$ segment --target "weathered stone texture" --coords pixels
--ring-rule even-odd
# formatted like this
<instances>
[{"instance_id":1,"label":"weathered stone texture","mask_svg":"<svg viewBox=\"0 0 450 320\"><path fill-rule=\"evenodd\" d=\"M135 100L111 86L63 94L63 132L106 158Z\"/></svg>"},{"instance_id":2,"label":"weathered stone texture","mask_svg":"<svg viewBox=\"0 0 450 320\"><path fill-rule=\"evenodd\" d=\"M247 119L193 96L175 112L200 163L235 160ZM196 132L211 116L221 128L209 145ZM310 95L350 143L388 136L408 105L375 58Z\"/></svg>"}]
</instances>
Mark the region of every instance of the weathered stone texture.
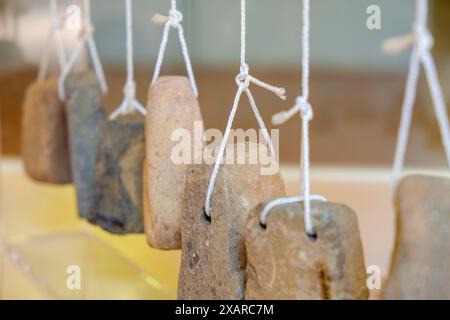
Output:
<instances>
[{"instance_id":1,"label":"weathered stone texture","mask_svg":"<svg viewBox=\"0 0 450 320\"><path fill-rule=\"evenodd\" d=\"M383 292L383 299L450 299L450 178L419 175L413 175L403 179L399 185L396 196L397 218L397 230L395 244L392 256L390 274Z\"/></svg>"},{"instance_id":2,"label":"weathered stone texture","mask_svg":"<svg viewBox=\"0 0 450 320\"><path fill-rule=\"evenodd\" d=\"M65 109L58 96L56 78L34 83L28 88L22 110L22 156L26 173L36 181L60 184L72 183L72 179L69 150Z\"/></svg>"},{"instance_id":3,"label":"weathered stone texture","mask_svg":"<svg viewBox=\"0 0 450 320\"><path fill-rule=\"evenodd\" d=\"M287 299L291 300L330 299L367 299L366 274L362 247L356 215L347 206L328 202L318 202L312 201L311 210L317 238L313 239L306 234L304 223L304 214L303 205L297 203L277 206L269 212L266 228L262 227L260 223L260 216L263 209L264 203L259 206L252 211L245 229L245 243L247 255L247 277L245 298L250 300L257 299Z\"/></svg>"},{"instance_id":4,"label":"weathered stone texture","mask_svg":"<svg viewBox=\"0 0 450 320\"><path fill-rule=\"evenodd\" d=\"M146 160L145 165L147 174L145 187L147 190L144 214L145 229L149 246L160 249L181 249L181 224L185 186L185 181L189 164L195 156L194 149L194 124L203 132L203 125L201 113L197 100L191 89L188 79L184 77L161 77L149 90L148 110L145 127L146 139ZM180 150L176 148L183 142L191 143L190 154L180 155L186 157L186 161L178 164ZM184 137L176 136L174 141L173 134L177 132L182 133ZM201 153L202 141L199 141L199 150ZM172 154L176 154L177 159L172 159Z\"/></svg>"}]
</instances>

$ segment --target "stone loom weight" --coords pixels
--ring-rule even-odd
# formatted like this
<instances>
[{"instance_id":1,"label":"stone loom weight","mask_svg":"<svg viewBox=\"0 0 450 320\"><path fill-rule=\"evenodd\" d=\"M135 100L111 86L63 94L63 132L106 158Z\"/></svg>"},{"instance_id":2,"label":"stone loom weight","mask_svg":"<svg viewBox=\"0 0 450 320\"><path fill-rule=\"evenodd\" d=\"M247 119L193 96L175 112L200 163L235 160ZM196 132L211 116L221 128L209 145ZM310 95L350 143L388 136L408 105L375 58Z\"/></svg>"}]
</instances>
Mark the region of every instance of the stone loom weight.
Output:
<instances>
[{"instance_id":1,"label":"stone loom weight","mask_svg":"<svg viewBox=\"0 0 450 320\"><path fill-rule=\"evenodd\" d=\"M440 131L448 164L450 168L450 126L443 93L438 77L436 67L431 52L433 37L427 27L428 9L428 0L416 0L416 13L413 32L404 37L392 39L386 42L385 49L399 48L404 49L412 47L408 77L402 109L402 114L398 136L393 171L393 191L395 198L397 213L397 232L395 245L391 261L391 272L383 292L383 298L388 299L450 299L450 251L448 246L450 242L450 179L443 177L419 176L410 176L400 179L402 172L417 89L421 64L424 69ZM404 46L397 46L405 39L409 39Z\"/></svg>"},{"instance_id":2,"label":"stone loom weight","mask_svg":"<svg viewBox=\"0 0 450 320\"><path fill-rule=\"evenodd\" d=\"M383 292L383 299L450 299L450 251L449 247L450 241L450 178L419 175L405 177L399 185L396 196L397 220L397 227L395 245L392 258L390 274Z\"/></svg>"},{"instance_id":3,"label":"stone loom weight","mask_svg":"<svg viewBox=\"0 0 450 320\"><path fill-rule=\"evenodd\" d=\"M93 203L95 194L96 164L96 153L98 138L101 126L106 117L106 112L101 100L101 92L94 72L89 72L79 75L69 76L65 84L65 90L68 97L66 104L66 109L68 121L70 146L71 150L72 173L76 189L78 210L80 217L86 217Z\"/></svg>"},{"instance_id":4,"label":"stone loom weight","mask_svg":"<svg viewBox=\"0 0 450 320\"><path fill-rule=\"evenodd\" d=\"M112 233L121 234L143 232L142 205L142 169L144 157L144 122L141 115L130 115L128 116L120 116L116 119L106 121L102 126L99 136L96 153L96 180L94 200L86 218L90 222Z\"/></svg>"},{"instance_id":5,"label":"stone loom weight","mask_svg":"<svg viewBox=\"0 0 450 320\"><path fill-rule=\"evenodd\" d=\"M246 226L245 239L248 263L247 270L246 299L271 299L275 298L294 299L367 299L368 293L366 285L364 260L356 216L350 209L343 205L324 202L311 202L315 198L325 200L320 196L310 194L309 168L309 123L313 117L312 107L308 101L309 93L309 52L310 4L309 0L303 0L302 93L296 100L296 104L289 111L283 111L273 117L273 123L280 124L299 112L302 122L302 158L301 162L302 196L286 198L275 199L261 205L252 213Z\"/></svg>"},{"instance_id":6,"label":"stone loom weight","mask_svg":"<svg viewBox=\"0 0 450 320\"><path fill-rule=\"evenodd\" d=\"M344 205L318 201L313 201L312 206L312 212L316 235L315 241L307 235L304 223L304 213L303 206L297 203L276 206L269 215L266 227L261 226L260 215L265 203L259 206L250 214L245 230L245 244L247 252L246 284L245 299L251 300L282 299L300 300L323 299L367 299L368 293L363 253L356 216L352 210Z\"/></svg>"},{"instance_id":7,"label":"stone loom weight","mask_svg":"<svg viewBox=\"0 0 450 320\"><path fill-rule=\"evenodd\" d=\"M145 155L144 130L144 117L146 110L136 99L135 95L136 87L134 76L132 29L132 0L125 0L126 22L126 41L127 75L124 87L124 98L118 107L110 114L109 119L102 126L97 146L96 163L96 188L94 204L87 217L89 221L112 233L122 234L143 232L143 207L142 203L143 189L143 163Z\"/></svg>"},{"instance_id":8,"label":"stone loom weight","mask_svg":"<svg viewBox=\"0 0 450 320\"><path fill-rule=\"evenodd\" d=\"M243 299L245 287L245 267L246 261L243 234L246 219L252 208L262 201L267 199L284 195L284 185L280 175L261 175L260 170L262 166L258 164L224 164L218 176L212 202L212 210L211 221L206 215L204 209L205 196L213 166L205 164L194 164L189 166L186 187L182 226L182 252L178 291L178 299ZM249 144L247 148L246 158L248 163L249 152L258 152L256 144Z\"/></svg>"},{"instance_id":9,"label":"stone loom weight","mask_svg":"<svg viewBox=\"0 0 450 320\"><path fill-rule=\"evenodd\" d=\"M64 107L58 97L57 90L57 81L53 79L47 79L49 57L51 49L54 48L60 69L63 69L66 59L60 33L61 25L61 20L58 14L56 0L49 0L49 7L51 21L48 36L48 41L45 45L39 68L38 80L28 88L22 108L22 156L26 173L32 178L38 181L61 184L70 183L72 179L71 174L67 132L67 127Z\"/></svg>"},{"instance_id":10,"label":"stone loom weight","mask_svg":"<svg viewBox=\"0 0 450 320\"><path fill-rule=\"evenodd\" d=\"M201 112L196 98L190 86L188 79L184 77L160 77L150 88L145 126L146 142L146 159L144 166L144 213L145 230L148 242L152 247L162 249L181 249L181 224L185 183L189 163L175 163L171 157L175 147L181 142L172 140L172 136L175 130L182 130L189 135L186 139L194 138L194 126L198 125L203 133L203 125ZM194 159L194 142L191 141L191 159ZM200 147L203 141L199 141Z\"/></svg>"},{"instance_id":11,"label":"stone loom weight","mask_svg":"<svg viewBox=\"0 0 450 320\"><path fill-rule=\"evenodd\" d=\"M68 141L66 117L64 105L60 100L58 96L57 83L56 79L49 79L36 82L29 87L26 94L22 110L22 156L26 172L30 177L38 181L61 184L71 183L72 179Z\"/></svg>"}]
</instances>

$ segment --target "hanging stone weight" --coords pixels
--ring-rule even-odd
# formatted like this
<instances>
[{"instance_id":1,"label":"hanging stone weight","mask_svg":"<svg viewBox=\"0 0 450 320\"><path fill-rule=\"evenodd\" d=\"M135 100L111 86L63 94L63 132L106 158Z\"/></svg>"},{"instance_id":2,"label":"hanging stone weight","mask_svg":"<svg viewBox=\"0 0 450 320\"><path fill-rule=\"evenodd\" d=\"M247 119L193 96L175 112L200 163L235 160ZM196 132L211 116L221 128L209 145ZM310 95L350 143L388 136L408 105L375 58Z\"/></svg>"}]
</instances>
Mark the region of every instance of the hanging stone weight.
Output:
<instances>
[{"instance_id":1,"label":"hanging stone weight","mask_svg":"<svg viewBox=\"0 0 450 320\"><path fill-rule=\"evenodd\" d=\"M316 233L316 237L312 238L306 234L304 223L304 215L303 206L297 203L278 206L271 210L268 216L266 227L260 225L260 218L265 202L254 209L250 215L245 230L245 243L247 254L247 278L245 298L249 300L260 299L264 300L271 299L307 300L316 299L367 299L368 293L364 260L356 215L347 206L326 202L319 202L313 201L310 206Z\"/></svg>"},{"instance_id":2,"label":"hanging stone weight","mask_svg":"<svg viewBox=\"0 0 450 320\"><path fill-rule=\"evenodd\" d=\"M185 208L183 212L182 231L182 252L178 291L178 299L244 299L246 257L244 248L243 229L250 210L259 203L264 200L284 195L284 184L279 174L271 175L261 175L261 164L223 164L219 172L212 197L211 218L207 218L204 209L205 199L213 165L204 164L198 165L194 164L189 167L186 181ZM249 163L249 154L255 154L256 145L252 143L249 151L247 143L246 163Z\"/></svg>"},{"instance_id":3,"label":"hanging stone weight","mask_svg":"<svg viewBox=\"0 0 450 320\"><path fill-rule=\"evenodd\" d=\"M450 299L450 178L414 175L403 179L398 187L396 196L397 218L397 231L395 244L392 257L390 274L383 292L383 299L412 299L416 300L431 299Z\"/></svg>"},{"instance_id":4,"label":"hanging stone weight","mask_svg":"<svg viewBox=\"0 0 450 320\"><path fill-rule=\"evenodd\" d=\"M66 116L64 106L60 101L58 95L56 79L51 79L32 84L28 89L25 98L22 111L22 156L26 172L30 177L38 181L43 182L62 184L71 183L72 180L68 142Z\"/></svg>"},{"instance_id":5,"label":"hanging stone weight","mask_svg":"<svg viewBox=\"0 0 450 320\"><path fill-rule=\"evenodd\" d=\"M143 232L142 203L142 172L144 156L144 119L140 114L131 116L120 116L116 119L104 122L98 139L96 161L96 182L94 203L87 217L88 221L99 226L112 233L121 234Z\"/></svg>"},{"instance_id":6,"label":"hanging stone weight","mask_svg":"<svg viewBox=\"0 0 450 320\"><path fill-rule=\"evenodd\" d=\"M66 82L66 94L68 97L66 104L69 132L69 139L71 150L71 154L72 172L77 194L78 214L82 217L86 217L94 200L95 194L95 174L97 141L101 126L105 119L105 109L101 102L101 94L97 82L96 75L92 71L88 73L69 77Z\"/></svg>"},{"instance_id":7,"label":"hanging stone weight","mask_svg":"<svg viewBox=\"0 0 450 320\"><path fill-rule=\"evenodd\" d=\"M147 193L144 197L145 205L144 216L146 236L151 247L162 249L181 249L181 220L183 208L183 197L185 189L185 181L188 167L195 155L195 143L199 144L197 149L202 152L202 145L203 123L199 105L195 96L191 89L189 81L186 77L162 77L150 88L145 129L146 137L146 157L145 168L148 176L145 178ZM175 160L172 156L178 144L188 142L189 154L177 155ZM194 130L195 125L200 132L200 141L194 141L196 136ZM174 140L173 136L177 131L184 136L180 138L177 134L176 139L182 138L182 141Z\"/></svg>"}]
</instances>

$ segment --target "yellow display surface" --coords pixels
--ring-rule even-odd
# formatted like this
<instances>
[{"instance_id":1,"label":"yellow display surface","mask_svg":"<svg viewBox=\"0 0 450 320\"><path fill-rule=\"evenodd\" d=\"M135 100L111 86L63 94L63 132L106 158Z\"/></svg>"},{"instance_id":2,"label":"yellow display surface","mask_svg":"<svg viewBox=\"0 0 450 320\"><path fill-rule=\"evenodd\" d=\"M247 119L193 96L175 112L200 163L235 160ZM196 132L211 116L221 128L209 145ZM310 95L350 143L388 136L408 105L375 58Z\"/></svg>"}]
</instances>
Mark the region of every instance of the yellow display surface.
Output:
<instances>
[{"instance_id":1,"label":"yellow display surface","mask_svg":"<svg viewBox=\"0 0 450 320\"><path fill-rule=\"evenodd\" d=\"M79 219L76 212L74 186L59 186L37 183L24 176L20 159L7 159L0 162L1 175L0 232L2 243L0 255L0 290L1 298L37 299L42 298L135 299L176 299L180 252L155 250L148 246L144 235L112 235ZM317 167L312 170L312 193L324 195L329 201L345 203L355 211L358 217L365 258L366 266L379 268L383 275L387 275L394 233L394 217L390 191L390 168L343 168ZM286 184L287 193L291 195L299 192L299 171L297 167L282 167L281 172ZM71 265L79 265L81 269L81 288L79 292L67 289L66 282L68 278L67 269ZM441 171L415 170L414 171L443 175Z\"/></svg>"},{"instance_id":2,"label":"yellow display surface","mask_svg":"<svg viewBox=\"0 0 450 320\"><path fill-rule=\"evenodd\" d=\"M1 198L1 224L2 236L0 292L3 299L65 298L110 299L175 299L180 258L180 252L155 250L147 246L145 235L112 235L79 219L76 214L74 186L56 186L33 182L24 175L19 161L15 160L2 161ZM72 265L80 266L81 272L81 289L77 290L67 288L66 283L69 276L66 269Z\"/></svg>"}]
</instances>

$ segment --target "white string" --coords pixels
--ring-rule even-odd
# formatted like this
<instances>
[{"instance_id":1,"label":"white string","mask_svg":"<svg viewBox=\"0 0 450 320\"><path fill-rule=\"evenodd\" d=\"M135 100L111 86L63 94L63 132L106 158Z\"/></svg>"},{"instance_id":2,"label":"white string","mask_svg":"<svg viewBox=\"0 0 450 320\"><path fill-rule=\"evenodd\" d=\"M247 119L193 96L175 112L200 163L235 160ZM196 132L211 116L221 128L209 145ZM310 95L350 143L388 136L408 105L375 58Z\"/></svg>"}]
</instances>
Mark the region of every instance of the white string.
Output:
<instances>
[{"instance_id":1,"label":"white string","mask_svg":"<svg viewBox=\"0 0 450 320\"><path fill-rule=\"evenodd\" d=\"M388 53L395 53L403 51L412 45L413 47L410 59L409 70L403 103L402 112L398 134L393 169L392 194L395 194L400 178L403 169L405 156L413 113L413 109L417 93L417 88L420 71L420 64L422 63L427 80L440 130L441 135L449 167L450 167L450 127L444 99L441 86L439 82L435 65L431 52L433 44L433 38L427 27L428 4L428 0L416 0L416 14L413 32L405 36L388 39L384 44L384 50Z\"/></svg>"},{"instance_id":2,"label":"white string","mask_svg":"<svg viewBox=\"0 0 450 320\"><path fill-rule=\"evenodd\" d=\"M327 201L323 196L310 194L310 154L309 131L309 123L313 118L313 110L311 105L308 101L309 97L309 78L310 68L309 64L310 56L310 0L303 0L303 15L302 38L302 95L297 97L294 106L288 110L274 115L271 122L276 125L280 125L287 121L298 112L302 121L302 136L301 159L301 191L303 195L299 197L287 197L274 200L268 203L263 210L260 220L263 225L265 225L269 211L279 205L302 201L304 204L304 213L305 227L307 234L314 235L315 233L311 215L311 200Z\"/></svg>"},{"instance_id":3,"label":"white string","mask_svg":"<svg viewBox=\"0 0 450 320\"><path fill-rule=\"evenodd\" d=\"M146 115L146 109L136 99L136 84L134 80L133 48L132 13L131 0L125 0L126 8L126 33L127 67L127 78L126 83L124 87L124 99L116 110L110 115L110 119L115 119L117 116L122 115L130 114L136 110L140 112L141 114Z\"/></svg>"},{"instance_id":4,"label":"white string","mask_svg":"<svg viewBox=\"0 0 450 320\"><path fill-rule=\"evenodd\" d=\"M268 225L267 224L268 214L269 214L271 210L280 205L284 205L293 203L304 202L305 200L304 196L297 196L295 197L281 198L275 199L266 204L266 205L263 210L260 217L260 223L264 226ZM317 201L327 201L326 198L320 195L310 195L310 200Z\"/></svg>"},{"instance_id":5,"label":"white string","mask_svg":"<svg viewBox=\"0 0 450 320\"><path fill-rule=\"evenodd\" d=\"M152 18L152 21L157 24L164 24L164 27L162 39L153 76L152 81L152 85L156 82L159 77L161 70L165 51L168 39L170 28L175 28L178 32L178 37L184 59L187 72L191 87L195 95L198 96L198 89L196 83L192 66L187 47L187 44L184 35L184 30L182 24L183 16L181 12L177 10L176 0L171 0L171 8L168 16L164 16L157 14Z\"/></svg>"},{"instance_id":6,"label":"white string","mask_svg":"<svg viewBox=\"0 0 450 320\"><path fill-rule=\"evenodd\" d=\"M211 200L215 184L230 133L233 122L239 103L242 93L246 93L251 106L258 123L263 133L265 140L271 151L271 156L275 158L275 151L269 134L249 88L250 82L265 89L275 94L280 98L284 100L285 98L285 90L282 88L275 87L259 80L249 74L249 68L246 62L246 19L246 4L245 0L241 0L241 37L240 72L235 79L238 88L228 120L225 132L217 155L207 192L205 203L205 214L210 217L211 215Z\"/></svg>"},{"instance_id":7,"label":"white string","mask_svg":"<svg viewBox=\"0 0 450 320\"><path fill-rule=\"evenodd\" d=\"M49 0L49 6L51 18L51 24L49 30L48 36L44 50L44 53L41 59L38 74L38 81L42 81L46 78L48 71L48 67L50 56L51 47L54 46L60 70L63 69L66 61L66 57L63 44L61 37L62 20L58 12L57 8L57 4L56 0Z\"/></svg>"},{"instance_id":8,"label":"white string","mask_svg":"<svg viewBox=\"0 0 450 320\"><path fill-rule=\"evenodd\" d=\"M62 100L65 100L65 81L74 66L84 47L86 45L88 49L101 91L105 94L108 90L106 79L104 73L93 37L94 29L92 22L90 10L90 0L84 0L83 5L83 24L79 39L73 51L63 69L59 78L58 85L58 89L59 95Z\"/></svg>"}]
</instances>

